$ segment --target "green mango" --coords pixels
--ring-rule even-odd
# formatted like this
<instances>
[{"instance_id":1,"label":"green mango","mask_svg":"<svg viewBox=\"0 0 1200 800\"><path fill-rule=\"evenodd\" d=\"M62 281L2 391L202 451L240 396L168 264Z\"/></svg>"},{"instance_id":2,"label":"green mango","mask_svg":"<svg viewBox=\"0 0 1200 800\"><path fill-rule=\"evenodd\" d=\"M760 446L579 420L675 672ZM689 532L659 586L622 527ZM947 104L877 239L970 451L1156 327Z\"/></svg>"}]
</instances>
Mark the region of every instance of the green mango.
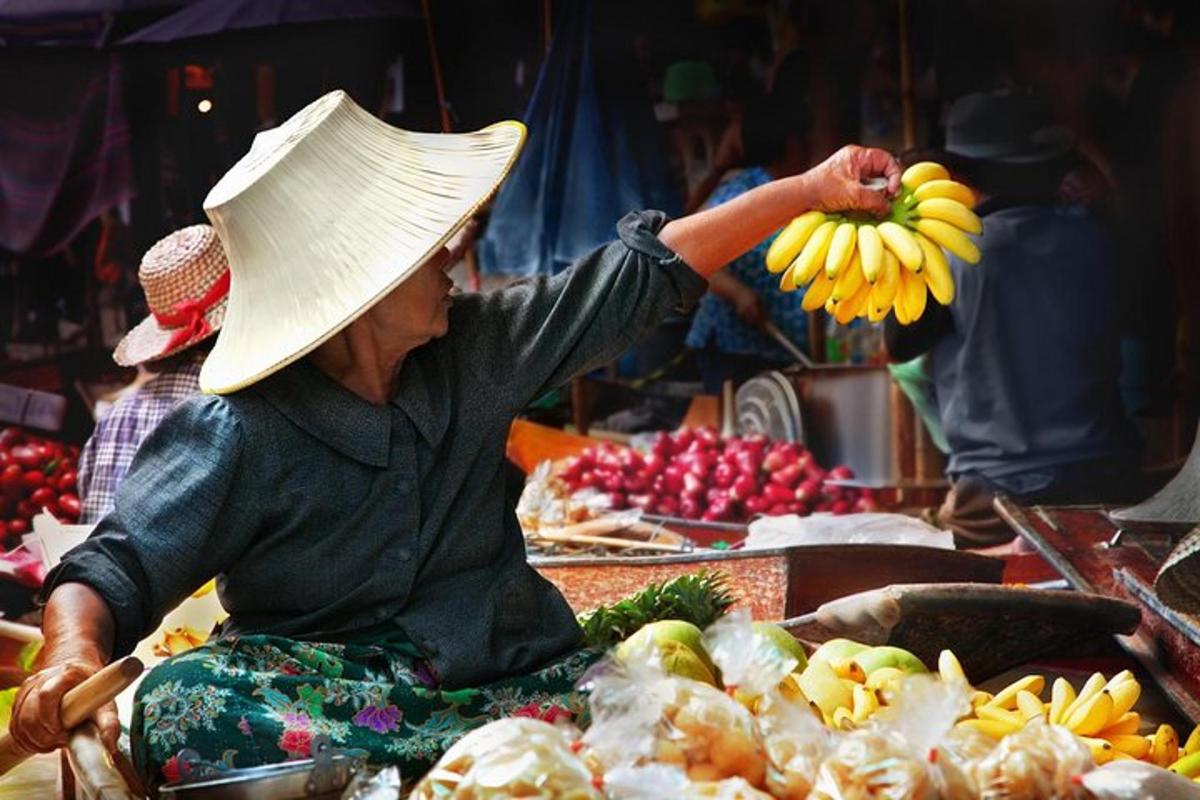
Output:
<instances>
[{"instance_id":1,"label":"green mango","mask_svg":"<svg viewBox=\"0 0 1200 800\"><path fill-rule=\"evenodd\" d=\"M752 624L754 632L766 638L780 651L787 657L794 658L799 662L792 672L802 672L808 664L808 657L804 648L789 632L780 626L772 623L759 621Z\"/></svg>"},{"instance_id":2,"label":"green mango","mask_svg":"<svg viewBox=\"0 0 1200 800\"><path fill-rule=\"evenodd\" d=\"M845 638L835 638L822 643L811 656L811 660L822 661L831 664L847 661L870 647L868 646Z\"/></svg>"},{"instance_id":3,"label":"green mango","mask_svg":"<svg viewBox=\"0 0 1200 800\"><path fill-rule=\"evenodd\" d=\"M653 641L664 653L669 643L677 643L689 648L699 660L709 675L715 675L717 671L703 644L703 632L694 624L680 620L661 620L646 624L617 647L616 654L619 659L626 659L629 654L643 645L647 641Z\"/></svg>"},{"instance_id":4,"label":"green mango","mask_svg":"<svg viewBox=\"0 0 1200 800\"><path fill-rule=\"evenodd\" d=\"M863 670L868 677L875 670L886 667L893 667L909 674L925 673L929 671L921 660L910 652L898 647L884 645L869 648L855 655L853 659Z\"/></svg>"}]
</instances>

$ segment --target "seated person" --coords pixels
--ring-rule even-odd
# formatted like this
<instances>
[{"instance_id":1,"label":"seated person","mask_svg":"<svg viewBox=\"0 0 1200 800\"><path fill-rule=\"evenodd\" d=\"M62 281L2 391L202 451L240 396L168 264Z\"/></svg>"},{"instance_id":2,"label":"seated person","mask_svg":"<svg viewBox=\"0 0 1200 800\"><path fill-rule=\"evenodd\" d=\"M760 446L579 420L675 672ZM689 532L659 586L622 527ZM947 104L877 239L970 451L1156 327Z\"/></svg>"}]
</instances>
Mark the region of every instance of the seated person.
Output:
<instances>
[{"instance_id":1,"label":"seated person","mask_svg":"<svg viewBox=\"0 0 1200 800\"><path fill-rule=\"evenodd\" d=\"M899 189L899 164L883 151L848 146L808 173L770 183L714 209L668 222L660 212L631 213L618 226L619 237L553 277L526 281L486 295L451 295L446 242L497 188L525 140L523 126L505 122L468 135L413 133L390 128L335 91L265 133L209 194L204 204L229 253L232 283L225 323L200 376L205 394L183 402L144 443L116 496L115 509L46 578L44 669L27 680L14 703L10 732L24 750L44 753L66 742L58 712L62 694L155 629L162 615L214 575L229 619L219 636L152 669L139 687L130 735L134 762L151 787L177 774L177 753L190 747L204 760L243 768L309 755L313 736L326 733L337 747L362 749L374 765L400 764L406 776L420 775L462 734L502 715L576 712L583 702L573 686L598 654L582 648L582 631L563 596L528 564L518 521L504 494L505 442L515 414L543 392L616 357L673 309L696 302L708 277L807 208L886 210L886 194L861 182L886 175L890 193ZM111 747L119 727L111 704L96 715L102 735Z\"/></svg>"},{"instance_id":2,"label":"seated person","mask_svg":"<svg viewBox=\"0 0 1200 800\"><path fill-rule=\"evenodd\" d=\"M921 156L942 163L975 192L984 229L978 243L983 259L975 267L951 257L956 293L949 307L931 303L920 321L903 328L889 315L885 332L891 358L903 362L928 351L940 419L950 448L948 472L953 487L937 515L939 525L953 531L960 546L991 546L1010 541L1015 534L994 512L992 498L1001 493L1023 504L1125 502L1137 496L1138 443L1132 424L1123 411L1118 384L1120 362L1114 246L1105 228L1082 207L1059 205L1058 188L1074 161L1068 133L1052 127L1045 109L1023 94L974 94L956 101L947 115L946 152Z\"/></svg>"},{"instance_id":3,"label":"seated person","mask_svg":"<svg viewBox=\"0 0 1200 800\"><path fill-rule=\"evenodd\" d=\"M199 371L223 320L227 303L229 275L225 253L214 229L208 225L196 225L173 232L148 250L141 261L139 277L151 314L124 337L113 353L113 360L121 366L138 368L139 374L133 385L122 390L116 403L98 420L95 430L81 451L78 470L81 505L80 524L95 524L112 509L114 493L124 477L140 444L178 404L199 392Z\"/></svg>"}]
</instances>

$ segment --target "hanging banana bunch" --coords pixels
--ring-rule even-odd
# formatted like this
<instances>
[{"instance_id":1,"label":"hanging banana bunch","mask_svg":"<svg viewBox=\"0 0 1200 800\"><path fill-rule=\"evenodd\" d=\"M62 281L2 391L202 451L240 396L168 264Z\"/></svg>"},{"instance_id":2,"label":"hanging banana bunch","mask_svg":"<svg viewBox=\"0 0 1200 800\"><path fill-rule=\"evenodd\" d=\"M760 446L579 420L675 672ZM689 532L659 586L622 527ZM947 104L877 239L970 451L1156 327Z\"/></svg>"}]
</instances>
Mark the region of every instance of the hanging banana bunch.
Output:
<instances>
[{"instance_id":1,"label":"hanging banana bunch","mask_svg":"<svg viewBox=\"0 0 1200 800\"><path fill-rule=\"evenodd\" d=\"M807 286L801 305L807 312L823 308L842 325L860 317L878 322L893 312L900 324L907 325L923 316L929 293L941 305L948 305L954 297L954 283L944 249L973 265L980 260L980 252L968 234L981 234L983 225L972 209L975 197L968 187L951 179L944 166L931 162L920 162L909 167L902 175L902 190L893 200L890 215L882 221L864 214L809 211L793 219L774 240L766 256L767 271L780 275L780 288L787 293Z\"/></svg>"}]
</instances>

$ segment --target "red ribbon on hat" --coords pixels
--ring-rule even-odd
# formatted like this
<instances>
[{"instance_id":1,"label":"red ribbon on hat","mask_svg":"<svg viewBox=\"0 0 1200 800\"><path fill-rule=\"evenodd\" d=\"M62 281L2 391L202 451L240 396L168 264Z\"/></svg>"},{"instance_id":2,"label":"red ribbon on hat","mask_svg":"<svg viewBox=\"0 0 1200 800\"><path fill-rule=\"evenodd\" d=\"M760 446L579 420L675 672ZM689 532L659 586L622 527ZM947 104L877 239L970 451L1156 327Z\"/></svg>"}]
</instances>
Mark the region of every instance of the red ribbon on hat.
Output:
<instances>
[{"instance_id":1,"label":"red ribbon on hat","mask_svg":"<svg viewBox=\"0 0 1200 800\"><path fill-rule=\"evenodd\" d=\"M213 306L227 295L230 287L230 273L227 269L203 297L193 300L186 300L175 304L169 312L152 312L153 316L161 327L176 329L161 352L165 354L189 342L206 336L213 331L206 318L206 314Z\"/></svg>"}]
</instances>

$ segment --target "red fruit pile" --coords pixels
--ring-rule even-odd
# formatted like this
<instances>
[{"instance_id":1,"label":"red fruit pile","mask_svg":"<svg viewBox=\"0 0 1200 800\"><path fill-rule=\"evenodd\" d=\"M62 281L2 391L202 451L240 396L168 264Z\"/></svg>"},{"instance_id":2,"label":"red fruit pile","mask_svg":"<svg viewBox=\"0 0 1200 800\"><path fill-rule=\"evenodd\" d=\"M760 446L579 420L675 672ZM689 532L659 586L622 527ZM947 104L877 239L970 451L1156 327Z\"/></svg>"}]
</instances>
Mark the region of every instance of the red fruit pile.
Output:
<instances>
[{"instance_id":1,"label":"red fruit pile","mask_svg":"<svg viewBox=\"0 0 1200 800\"><path fill-rule=\"evenodd\" d=\"M16 426L0 429L0 541L6 548L19 544L20 537L30 531L30 520L44 509L65 523L74 523L80 515L80 501L77 495L77 479L76 464L80 448L31 435Z\"/></svg>"},{"instance_id":2,"label":"red fruit pile","mask_svg":"<svg viewBox=\"0 0 1200 800\"><path fill-rule=\"evenodd\" d=\"M839 514L877 510L874 491L831 485L828 481L851 479L854 473L843 465L825 471L805 448L795 443L772 442L760 434L723 439L713 428L684 428L670 434L663 432L656 434L648 453L604 443L588 449L568 462L559 476L572 492L591 489L606 493L613 509L638 508L650 514L715 522L743 522L757 515L809 514L817 511Z\"/></svg>"}]
</instances>

